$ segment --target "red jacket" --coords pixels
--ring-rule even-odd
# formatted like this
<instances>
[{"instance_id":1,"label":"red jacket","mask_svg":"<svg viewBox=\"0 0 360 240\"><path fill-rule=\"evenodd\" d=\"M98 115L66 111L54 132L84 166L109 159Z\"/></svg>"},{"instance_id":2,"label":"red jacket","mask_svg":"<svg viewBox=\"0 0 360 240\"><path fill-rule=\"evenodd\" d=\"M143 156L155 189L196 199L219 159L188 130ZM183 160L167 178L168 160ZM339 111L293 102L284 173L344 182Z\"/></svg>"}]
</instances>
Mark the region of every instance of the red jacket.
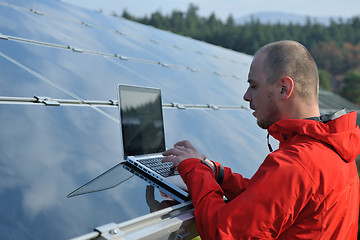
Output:
<instances>
[{"instance_id":1,"label":"red jacket","mask_svg":"<svg viewBox=\"0 0 360 240\"><path fill-rule=\"evenodd\" d=\"M203 240L218 239L327 239L352 240L357 238L359 207L359 179L354 159L360 154L360 131L356 123L356 112L352 112L325 124L314 120L281 120L272 125L269 129L269 133L280 142L279 149L269 154L251 179L245 179L239 174L234 173L228 168L224 168L225 172L224 179L220 187L216 181L213 172L198 159L187 159L178 166L178 171L187 185L192 198L195 210L195 219L198 232ZM222 196L226 196L229 202L225 203Z\"/></svg>"}]
</instances>

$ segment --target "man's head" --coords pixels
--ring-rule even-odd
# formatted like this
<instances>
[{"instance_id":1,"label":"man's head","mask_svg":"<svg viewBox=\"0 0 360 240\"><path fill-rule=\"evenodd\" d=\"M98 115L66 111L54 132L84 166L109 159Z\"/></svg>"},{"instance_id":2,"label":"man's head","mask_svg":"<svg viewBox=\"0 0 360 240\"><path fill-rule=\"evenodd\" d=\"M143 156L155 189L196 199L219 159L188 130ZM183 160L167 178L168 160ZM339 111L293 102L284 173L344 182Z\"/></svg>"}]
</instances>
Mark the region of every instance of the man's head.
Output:
<instances>
[{"instance_id":1,"label":"man's head","mask_svg":"<svg viewBox=\"0 0 360 240\"><path fill-rule=\"evenodd\" d=\"M266 129L278 120L290 118L303 118L318 115L318 99L319 83L318 70L316 64L310 54L304 46L294 41L279 41L267 45L263 47L255 54L248 77L249 87L244 96L244 100L249 101L251 109L255 110L254 115L257 118L259 126Z\"/></svg>"}]
</instances>

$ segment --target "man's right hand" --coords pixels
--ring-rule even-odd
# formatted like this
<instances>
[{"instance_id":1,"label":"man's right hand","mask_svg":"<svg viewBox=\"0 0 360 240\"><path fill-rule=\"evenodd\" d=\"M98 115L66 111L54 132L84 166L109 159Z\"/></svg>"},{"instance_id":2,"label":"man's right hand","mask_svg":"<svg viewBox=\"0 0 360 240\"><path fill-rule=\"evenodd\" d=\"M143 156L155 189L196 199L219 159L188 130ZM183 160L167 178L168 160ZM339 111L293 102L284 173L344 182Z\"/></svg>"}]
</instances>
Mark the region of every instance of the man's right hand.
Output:
<instances>
[{"instance_id":1,"label":"man's right hand","mask_svg":"<svg viewBox=\"0 0 360 240\"><path fill-rule=\"evenodd\" d=\"M187 159L194 158L203 159L203 158L197 150L188 140L184 140L179 142L174 145L174 148L172 148L164 152L163 155L165 156L162 161L163 162L171 162L175 165L173 166L176 167L183 161Z\"/></svg>"}]
</instances>

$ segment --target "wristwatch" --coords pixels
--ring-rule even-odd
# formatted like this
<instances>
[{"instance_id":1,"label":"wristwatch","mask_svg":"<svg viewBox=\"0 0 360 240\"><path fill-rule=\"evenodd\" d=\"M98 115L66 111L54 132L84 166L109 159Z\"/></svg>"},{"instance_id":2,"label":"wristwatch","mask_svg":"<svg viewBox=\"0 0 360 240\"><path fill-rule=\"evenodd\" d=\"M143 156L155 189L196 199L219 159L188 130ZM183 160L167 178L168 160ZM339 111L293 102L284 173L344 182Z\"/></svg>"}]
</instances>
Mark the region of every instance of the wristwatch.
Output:
<instances>
[{"instance_id":1,"label":"wristwatch","mask_svg":"<svg viewBox=\"0 0 360 240\"><path fill-rule=\"evenodd\" d=\"M223 183L224 175L224 169L222 165L216 162L209 160L214 164L215 168L215 178L218 184L221 185L222 181ZM201 160L201 162L207 166L212 170L211 166L209 166L209 165L205 160Z\"/></svg>"}]
</instances>

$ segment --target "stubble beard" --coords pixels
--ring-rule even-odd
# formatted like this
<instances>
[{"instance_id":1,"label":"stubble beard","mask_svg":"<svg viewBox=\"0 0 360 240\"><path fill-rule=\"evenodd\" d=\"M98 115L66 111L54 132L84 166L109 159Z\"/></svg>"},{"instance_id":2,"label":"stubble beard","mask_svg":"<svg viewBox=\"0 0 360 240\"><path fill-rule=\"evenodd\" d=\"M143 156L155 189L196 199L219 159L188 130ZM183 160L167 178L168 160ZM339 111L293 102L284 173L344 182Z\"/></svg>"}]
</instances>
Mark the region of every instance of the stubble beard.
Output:
<instances>
[{"instance_id":1,"label":"stubble beard","mask_svg":"<svg viewBox=\"0 0 360 240\"><path fill-rule=\"evenodd\" d=\"M272 96L272 95L269 94L267 98L268 98L267 105L268 107L265 114L264 113L263 117L257 119L257 122L258 126L264 129L267 129L273 124L277 121L279 120L279 109L274 100Z\"/></svg>"}]
</instances>

